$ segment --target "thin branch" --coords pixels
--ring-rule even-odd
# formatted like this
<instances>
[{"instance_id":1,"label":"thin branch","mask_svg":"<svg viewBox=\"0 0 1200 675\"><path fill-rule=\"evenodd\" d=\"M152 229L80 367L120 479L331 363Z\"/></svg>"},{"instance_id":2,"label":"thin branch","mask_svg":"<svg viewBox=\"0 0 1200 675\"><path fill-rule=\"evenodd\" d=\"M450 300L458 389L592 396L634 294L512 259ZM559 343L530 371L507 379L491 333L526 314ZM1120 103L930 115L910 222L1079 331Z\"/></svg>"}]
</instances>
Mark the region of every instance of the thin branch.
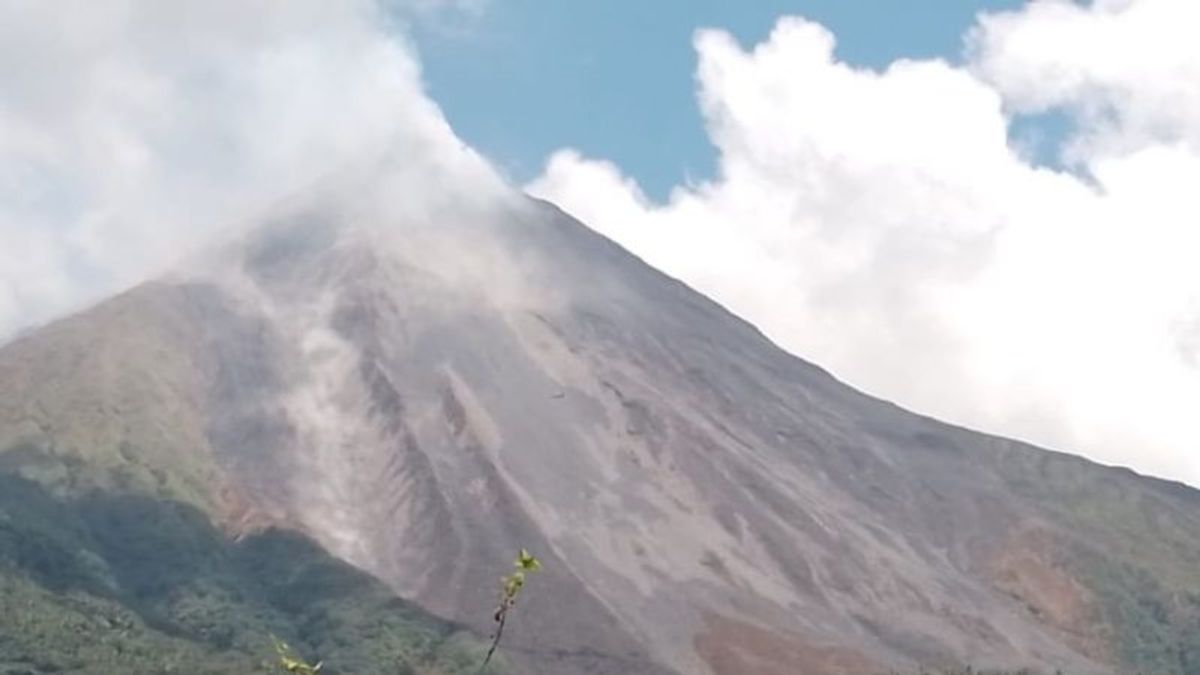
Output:
<instances>
[{"instance_id":1,"label":"thin branch","mask_svg":"<svg viewBox=\"0 0 1200 675\"><path fill-rule=\"evenodd\" d=\"M489 649L476 675L483 673L498 647L501 640L507 617L507 607L503 607L497 613L498 626Z\"/></svg>"}]
</instances>

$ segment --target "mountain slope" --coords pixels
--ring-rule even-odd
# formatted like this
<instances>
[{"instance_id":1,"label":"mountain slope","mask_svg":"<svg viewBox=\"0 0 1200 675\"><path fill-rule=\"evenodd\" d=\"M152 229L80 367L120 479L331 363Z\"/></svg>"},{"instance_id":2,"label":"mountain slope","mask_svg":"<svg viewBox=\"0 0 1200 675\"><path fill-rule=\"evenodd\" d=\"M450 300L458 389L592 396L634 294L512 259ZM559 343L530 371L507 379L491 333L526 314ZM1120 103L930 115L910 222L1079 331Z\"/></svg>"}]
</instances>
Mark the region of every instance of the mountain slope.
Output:
<instances>
[{"instance_id":1,"label":"mountain slope","mask_svg":"<svg viewBox=\"0 0 1200 675\"><path fill-rule=\"evenodd\" d=\"M191 503L232 536L282 527L300 532L439 616L488 630L496 578L517 547L529 547L546 561L506 636L506 653L529 673L860 673L943 665L1057 668L1076 673L1200 673L1200 495L1186 488L945 425L855 392L821 370L778 349L752 327L546 204L506 200L415 211L382 209L373 195L357 201L317 196L287 205L250 233L209 252L191 267L32 334L0 350L0 457L7 468L54 490L132 493Z\"/></svg>"}]
</instances>

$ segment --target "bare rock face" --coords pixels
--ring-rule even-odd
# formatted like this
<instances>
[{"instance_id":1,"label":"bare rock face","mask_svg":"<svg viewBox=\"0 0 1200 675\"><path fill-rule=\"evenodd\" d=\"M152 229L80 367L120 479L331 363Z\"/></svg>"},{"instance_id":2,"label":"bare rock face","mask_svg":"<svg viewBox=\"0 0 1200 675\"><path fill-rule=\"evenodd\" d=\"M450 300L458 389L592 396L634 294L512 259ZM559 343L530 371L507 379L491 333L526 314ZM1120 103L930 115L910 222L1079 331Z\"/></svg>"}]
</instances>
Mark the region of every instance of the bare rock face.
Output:
<instances>
[{"instance_id":1,"label":"bare rock face","mask_svg":"<svg viewBox=\"0 0 1200 675\"><path fill-rule=\"evenodd\" d=\"M233 535L272 525L294 528L443 617L488 631L497 583L516 549L526 547L544 559L506 635L506 652L529 673L711 673L718 675L865 673L961 664L1087 673L1194 673L1200 653L1200 493L939 423L853 391L820 369L780 350L747 324L543 202L503 200L394 218L386 208L296 203L248 234L206 253L193 269L141 287L0 349L0 463L58 486L86 480L105 489L151 490L184 496L206 509ZM32 447L41 464L20 459Z\"/></svg>"}]
</instances>

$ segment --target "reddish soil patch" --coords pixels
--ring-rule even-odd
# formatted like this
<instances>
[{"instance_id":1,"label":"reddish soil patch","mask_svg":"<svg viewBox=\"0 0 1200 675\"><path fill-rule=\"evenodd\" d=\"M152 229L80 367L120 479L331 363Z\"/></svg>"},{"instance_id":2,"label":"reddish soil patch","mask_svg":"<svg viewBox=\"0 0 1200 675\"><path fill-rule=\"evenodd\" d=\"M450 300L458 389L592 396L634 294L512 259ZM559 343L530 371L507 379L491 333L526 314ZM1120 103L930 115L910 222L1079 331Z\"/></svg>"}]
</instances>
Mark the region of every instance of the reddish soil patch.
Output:
<instances>
[{"instance_id":1,"label":"reddish soil patch","mask_svg":"<svg viewBox=\"0 0 1200 675\"><path fill-rule=\"evenodd\" d=\"M855 675L880 672L886 670L859 651L844 646L815 644L798 635L783 633L718 615L708 614L705 618L706 630L695 638L696 650L717 675Z\"/></svg>"},{"instance_id":2,"label":"reddish soil patch","mask_svg":"<svg viewBox=\"0 0 1200 675\"><path fill-rule=\"evenodd\" d=\"M1039 621L1058 630L1075 649L1088 656L1103 661L1112 661L1103 621L1090 591L1075 579L1051 532L1038 528L1022 528L1010 535L990 563L989 568L994 581L999 588L1022 603Z\"/></svg>"}]
</instances>

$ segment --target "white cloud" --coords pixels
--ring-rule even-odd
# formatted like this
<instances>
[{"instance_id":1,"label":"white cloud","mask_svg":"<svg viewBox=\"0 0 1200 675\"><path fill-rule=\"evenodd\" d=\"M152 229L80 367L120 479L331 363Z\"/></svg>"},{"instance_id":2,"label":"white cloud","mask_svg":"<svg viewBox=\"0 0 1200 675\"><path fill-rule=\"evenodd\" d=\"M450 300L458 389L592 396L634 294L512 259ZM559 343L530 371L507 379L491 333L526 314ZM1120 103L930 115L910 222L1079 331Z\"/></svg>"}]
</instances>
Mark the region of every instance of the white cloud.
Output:
<instances>
[{"instance_id":1,"label":"white cloud","mask_svg":"<svg viewBox=\"0 0 1200 675\"><path fill-rule=\"evenodd\" d=\"M146 277L208 235L385 146L405 155L412 166L455 166L486 174L483 162L454 136L438 109L423 93L417 62L394 27L414 10L425 14L451 7L475 8L481 0L391 0L384 7L371 0L328 2L321 0L216 0L204 2L39 2L0 0L0 277L0 337Z\"/></svg>"},{"instance_id":2,"label":"white cloud","mask_svg":"<svg viewBox=\"0 0 1200 675\"><path fill-rule=\"evenodd\" d=\"M1200 149L1200 88L1195 79L1200 70L1200 49L1195 47L1195 26L1200 25L1200 4L1189 0L1098 0L1090 8L1062 0L1035 2L1024 11L984 16L969 40L975 70L1004 93L1006 104L1016 112L1037 112L1064 106L1082 120L1084 131L1071 153L1085 160L1103 154L1122 154L1152 143L1184 142L1194 151Z\"/></svg>"},{"instance_id":3,"label":"white cloud","mask_svg":"<svg viewBox=\"0 0 1200 675\"><path fill-rule=\"evenodd\" d=\"M697 33L699 102L720 158L718 177L701 185L677 187L666 204L651 203L618 167L565 150L554 154L529 192L551 199L655 265L699 288L753 321L790 350L825 365L856 386L944 418L1200 484L1200 368L1196 366L1200 313L1200 190L1200 52L1187 28L1200 24L1194 0L1099 1L1087 8L1068 2L1036 2L1017 12L984 16L969 37L968 63L961 67L938 61L897 61L882 72L852 68L833 59L833 36L821 26L796 18L781 19L769 39L747 52L720 30ZM1067 150L1079 175L1032 166L1006 138L1014 114L1063 111L1079 123Z\"/></svg>"}]
</instances>

